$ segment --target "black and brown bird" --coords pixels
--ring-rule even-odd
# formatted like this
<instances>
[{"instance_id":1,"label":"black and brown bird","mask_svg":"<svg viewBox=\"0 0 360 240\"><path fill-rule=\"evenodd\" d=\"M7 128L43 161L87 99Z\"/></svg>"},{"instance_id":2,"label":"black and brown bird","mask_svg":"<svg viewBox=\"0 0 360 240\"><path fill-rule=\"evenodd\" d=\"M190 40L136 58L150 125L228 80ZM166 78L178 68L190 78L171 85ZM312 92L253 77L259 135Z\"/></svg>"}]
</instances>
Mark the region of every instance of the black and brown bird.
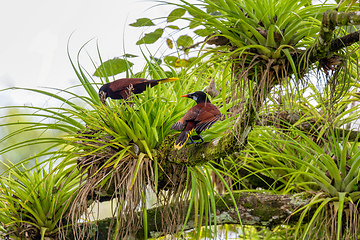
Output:
<instances>
[{"instance_id":1,"label":"black and brown bird","mask_svg":"<svg viewBox=\"0 0 360 240\"><path fill-rule=\"evenodd\" d=\"M104 84L99 90L99 96L102 103L105 104L106 97L110 97L112 99L127 99L131 94L131 93L135 94L139 94L145 91L147 87L152 87L160 83L170 82L178 80L178 78L168 78L157 80L149 80L141 78L123 78Z\"/></svg>"},{"instance_id":2,"label":"black and brown bird","mask_svg":"<svg viewBox=\"0 0 360 240\"><path fill-rule=\"evenodd\" d=\"M175 149L179 149L183 147L190 137L191 143L195 143L191 136L192 131L195 130L201 140L200 143L204 141L200 134L204 130L209 128L220 118L221 114L219 110L216 106L211 103L209 99L205 93L201 91L196 92L192 93L181 96L190 98L196 101L197 105L189 109L187 113L179 121L172 125L171 129L178 130L182 130L175 143L174 146Z\"/></svg>"}]
</instances>

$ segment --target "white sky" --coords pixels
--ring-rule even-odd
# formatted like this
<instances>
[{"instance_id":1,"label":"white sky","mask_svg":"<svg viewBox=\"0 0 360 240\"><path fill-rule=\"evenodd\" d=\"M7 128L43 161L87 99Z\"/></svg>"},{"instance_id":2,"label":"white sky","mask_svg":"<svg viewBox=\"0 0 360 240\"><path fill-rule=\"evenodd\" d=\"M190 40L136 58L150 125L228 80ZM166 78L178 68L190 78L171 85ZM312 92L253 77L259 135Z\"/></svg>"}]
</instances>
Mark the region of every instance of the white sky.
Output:
<instances>
[{"instance_id":1,"label":"white sky","mask_svg":"<svg viewBox=\"0 0 360 240\"><path fill-rule=\"evenodd\" d=\"M19 0L17 1L8 1L2 4L0 18L1 33L0 44L0 89L16 86L33 88L50 87L63 89L79 83L68 59L66 50L69 37L73 33L70 42L70 52L74 60L78 51L83 44L92 39L86 50L92 58L98 62L96 44L98 42L103 61L123 55L125 46L125 52L140 55L139 47L135 45L145 29L132 27L128 24L135 22L137 18L148 17L152 19L159 16L166 17L172 9L166 6L150 8L158 3L154 1L146 0L141 1L131 0L63 0L59 1L51 0ZM22 91L0 92L0 107L8 105L29 105L43 102L49 98L40 95ZM85 59L83 63L89 72L93 73L93 69L87 58L85 51L81 59Z\"/></svg>"}]
</instances>

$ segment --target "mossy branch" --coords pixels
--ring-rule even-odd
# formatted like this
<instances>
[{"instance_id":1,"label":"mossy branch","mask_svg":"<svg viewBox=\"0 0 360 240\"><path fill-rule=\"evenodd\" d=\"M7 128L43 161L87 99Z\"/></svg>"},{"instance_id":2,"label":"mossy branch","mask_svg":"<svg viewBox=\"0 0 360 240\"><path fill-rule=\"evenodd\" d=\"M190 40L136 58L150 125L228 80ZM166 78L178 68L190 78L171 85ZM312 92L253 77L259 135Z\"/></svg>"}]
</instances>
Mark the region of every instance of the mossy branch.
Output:
<instances>
[{"instance_id":1,"label":"mossy branch","mask_svg":"<svg viewBox=\"0 0 360 240\"><path fill-rule=\"evenodd\" d=\"M175 150L173 147L176 137L172 136L167 138L168 141L164 141L164 142L161 146L162 149L167 149L164 156L168 162L179 164L183 164L191 166L200 165L204 163L204 162L215 161L220 158L225 157L234 153L234 147L236 146L236 142L229 133L220 139L216 139L211 142L205 142L200 144L196 144L186 145L180 150Z\"/></svg>"},{"instance_id":2,"label":"mossy branch","mask_svg":"<svg viewBox=\"0 0 360 240\"><path fill-rule=\"evenodd\" d=\"M329 10L324 13L320 30L317 42L315 48L315 52L313 52L314 57L320 59L328 57L330 52L337 50L343 47L348 46L355 42L354 37L358 39L359 32L353 33L351 37L346 36L341 39L333 40L333 33L337 26L341 26L356 25L360 24L360 12L339 12L335 10Z\"/></svg>"},{"instance_id":3,"label":"mossy branch","mask_svg":"<svg viewBox=\"0 0 360 240\"><path fill-rule=\"evenodd\" d=\"M299 213L292 215L295 210L305 205L309 201L304 196L278 195L271 195L259 193L233 193L237 207L239 210L242 225L247 225L273 227L282 224L295 224L301 214ZM216 196L217 222L218 225L227 224L240 224L233 202L230 196L227 194L221 198ZM168 224L162 222L161 207L147 210L148 222L148 236L153 237L163 236L163 224ZM95 236L97 236L99 240L112 238L108 234L109 229L113 220L111 217L106 219L91 223L93 231L88 232L94 236L89 236L90 240ZM194 229L194 222L195 216L193 209L184 230ZM137 239L142 239L144 231L143 227L139 228ZM70 232L67 238L69 240L75 239ZM182 225L178 227L181 229Z\"/></svg>"}]
</instances>

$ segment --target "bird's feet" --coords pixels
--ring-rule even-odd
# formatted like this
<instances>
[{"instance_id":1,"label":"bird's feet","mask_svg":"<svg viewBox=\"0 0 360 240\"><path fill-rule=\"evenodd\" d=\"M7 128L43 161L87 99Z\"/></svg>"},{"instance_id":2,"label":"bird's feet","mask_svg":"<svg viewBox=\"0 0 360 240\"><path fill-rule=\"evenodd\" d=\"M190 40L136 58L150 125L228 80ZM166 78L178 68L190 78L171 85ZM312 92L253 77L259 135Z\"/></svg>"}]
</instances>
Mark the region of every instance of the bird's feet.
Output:
<instances>
[{"instance_id":1,"label":"bird's feet","mask_svg":"<svg viewBox=\"0 0 360 240\"><path fill-rule=\"evenodd\" d=\"M204 142L203 137L202 139L201 135L197 135L196 138L196 140L200 139L202 141L198 142L195 142L193 138L191 136L188 138L192 141L191 142L187 142L186 145L188 145L193 144L198 145Z\"/></svg>"}]
</instances>

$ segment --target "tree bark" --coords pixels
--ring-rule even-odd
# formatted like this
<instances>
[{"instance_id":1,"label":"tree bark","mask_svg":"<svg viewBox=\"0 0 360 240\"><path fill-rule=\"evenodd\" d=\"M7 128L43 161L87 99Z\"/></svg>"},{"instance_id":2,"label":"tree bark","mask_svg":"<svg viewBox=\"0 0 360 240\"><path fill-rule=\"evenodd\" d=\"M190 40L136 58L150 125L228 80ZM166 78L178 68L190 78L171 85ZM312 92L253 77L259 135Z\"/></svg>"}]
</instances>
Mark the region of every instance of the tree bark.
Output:
<instances>
[{"instance_id":1,"label":"tree bark","mask_svg":"<svg viewBox=\"0 0 360 240\"><path fill-rule=\"evenodd\" d=\"M265 193L233 193L236 204L240 214L241 222L238 217L232 198L227 194L220 199L220 197L216 197L216 217L217 225L230 224L239 224L257 226L262 226L271 228L280 224L293 224L298 220L300 213L293 214L295 210L300 208L306 204L309 200L302 198L305 196L277 195L269 195ZM162 227L162 216L159 208L156 208L147 210L148 222L148 237L158 237L163 236ZM108 239L108 233L110 224L113 219L109 218L92 223L92 227L93 231L89 231L89 238L92 239L97 236L97 240ZM193 207L189 219L183 230L187 230L195 228L194 223L195 215ZM143 225L138 232L137 239L144 239L144 230ZM67 237L68 240L73 240L75 239L71 232ZM183 226L179 226L180 230Z\"/></svg>"},{"instance_id":2,"label":"tree bark","mask_svg":"<svg viewBox=\"0 0 360 240\"><path fill-rule=\"evenodd\" d=\"M316 51L316 55L319 59L326 58L329 56L330 49L338 49L336 48L332 48L333 42L333 33L336 27L339 26L355 25L360 23L360 12L339 12L335 10L329 10L324 13L320 30L318 40L315 47ZM346 40L347 43L351 38L344 38L341 40ZM346 43L341 45L346 47ZM339 43L338 46L341 46Z\"/></svg>"}]
</instances>

